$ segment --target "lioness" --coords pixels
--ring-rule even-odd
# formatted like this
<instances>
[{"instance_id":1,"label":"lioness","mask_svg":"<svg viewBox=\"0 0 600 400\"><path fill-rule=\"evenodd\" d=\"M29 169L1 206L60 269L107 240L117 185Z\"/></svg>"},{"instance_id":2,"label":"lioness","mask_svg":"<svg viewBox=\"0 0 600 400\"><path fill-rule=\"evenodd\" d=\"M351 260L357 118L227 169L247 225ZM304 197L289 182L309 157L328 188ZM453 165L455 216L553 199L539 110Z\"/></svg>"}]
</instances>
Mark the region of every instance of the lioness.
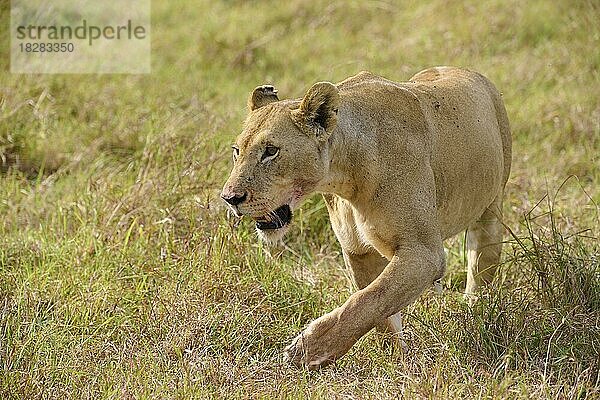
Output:
<instances>
[{"instance_id":1,"label":"lioness","mask_svg":"<svg viewBox=\"0 0 600 400\"><path fill-rule=\"evenodd\" d=\"M374 327L387 325L395 333L401 330L400 312L445 273L445 255L442 241L467 229L468 269L466 293L472 294L480 284L491 282L500 256L502 236L501 213L503 192L511 166L511 138L508 118L500 95L491 82L480 74L464 69L436 66L418 73L405 83L397 83L364 71L339 83L320 82L313 85L301 100L279 100L275 88L266 85L257 87L248 99L249 114L233 148L234 167L221 195L237 216L247 215L255 220L259 235L269 241L281 238L292 218L292 212L311 192L323 193L334 231L341 245L344 260L359 289L341 306L313 321L284 351L287 359L297 365L315 369L343 356L359 338Z\"/></svg>"}]
</instances>

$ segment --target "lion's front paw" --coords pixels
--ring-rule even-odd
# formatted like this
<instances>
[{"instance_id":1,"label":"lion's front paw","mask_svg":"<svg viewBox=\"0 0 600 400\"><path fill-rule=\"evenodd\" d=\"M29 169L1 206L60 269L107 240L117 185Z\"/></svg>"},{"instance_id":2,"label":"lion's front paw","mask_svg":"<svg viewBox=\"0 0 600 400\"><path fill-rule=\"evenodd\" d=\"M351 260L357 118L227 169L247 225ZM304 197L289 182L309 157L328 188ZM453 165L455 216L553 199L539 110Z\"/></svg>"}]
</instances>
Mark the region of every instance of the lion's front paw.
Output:
<instances>
[{"instance_id":1,"label":"lion's front paw","mask_svg":"<svg viewBox=\"0 0 600 400\"><path fill-rule=\"evenodd\" d=\"M327 365L335 360L335 357L327 350L319 352L307 346L304 331L294 339L293 342L284 349L284 359L289 362L298 367L304 367L310 370L315 370Z\"/></svg>"},{"instance_id":2,"label":"lion's front paw","mask_svg":"<svg viewBox=\"0 0 600 400\"><path fill-rule=\"evenodd\" d=\"M314 370L327 365L345 354L356 341L355 336L342 326L338 319L336 311L325 315L314 321L284 349L284 356L286 360L299 367L304 367L311 370Z\"/></svg>"}]
</instances>

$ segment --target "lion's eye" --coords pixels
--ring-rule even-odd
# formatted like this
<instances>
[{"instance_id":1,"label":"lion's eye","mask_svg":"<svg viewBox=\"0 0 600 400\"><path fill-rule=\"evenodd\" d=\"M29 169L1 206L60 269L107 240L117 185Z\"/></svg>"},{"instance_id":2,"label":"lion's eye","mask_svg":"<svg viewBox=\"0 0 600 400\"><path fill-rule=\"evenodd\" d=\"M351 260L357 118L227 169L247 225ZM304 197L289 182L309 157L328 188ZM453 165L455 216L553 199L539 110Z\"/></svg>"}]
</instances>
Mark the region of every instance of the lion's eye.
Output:
<instances>
[{"instance_id":1,"label":"lion's eye","mask_svg":"<svg viewBox=\"0 0 600 400\"><path fill-rule=\"evenodd\" d=\"M233 160L235 161L239 155L240 151L238 147L234 145L232 146L233 154Z\"/></svg>"},{"instance_id":2,"label":"lion's eye","mask_svg":"<svg viewBox=\"0 0 600 400\"><path fill-rule=\"evenodd\" d=\"M262 162L266 162L271 160L275 158L279 153L279 148L274 146L268 145L265 150L261 159Z\"/></svg>"}]
</instances>

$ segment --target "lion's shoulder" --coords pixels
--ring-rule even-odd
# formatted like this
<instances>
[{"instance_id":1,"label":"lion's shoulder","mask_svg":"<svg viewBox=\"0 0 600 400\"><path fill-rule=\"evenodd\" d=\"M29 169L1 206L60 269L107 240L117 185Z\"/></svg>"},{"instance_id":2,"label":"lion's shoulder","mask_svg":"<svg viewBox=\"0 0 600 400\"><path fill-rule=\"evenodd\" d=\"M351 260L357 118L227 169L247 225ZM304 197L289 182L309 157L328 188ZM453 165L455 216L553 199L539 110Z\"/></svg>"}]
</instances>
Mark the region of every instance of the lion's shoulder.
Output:
<instances>
[{"instance_id":1,"label":"lion's shoulder","mask_svg":"<svg viewBox=\"0 0 600 400\"><path fill-rule=\"evenodd\" d=\"M391 81L383 77L372 73L368 71L362 71L357 74L353 76L349 77L335 85L341 91L348 91L354 89L366 87L371 86L383 85L390 86L399 86L398 82Z\"/></svg>"}]
</instances>

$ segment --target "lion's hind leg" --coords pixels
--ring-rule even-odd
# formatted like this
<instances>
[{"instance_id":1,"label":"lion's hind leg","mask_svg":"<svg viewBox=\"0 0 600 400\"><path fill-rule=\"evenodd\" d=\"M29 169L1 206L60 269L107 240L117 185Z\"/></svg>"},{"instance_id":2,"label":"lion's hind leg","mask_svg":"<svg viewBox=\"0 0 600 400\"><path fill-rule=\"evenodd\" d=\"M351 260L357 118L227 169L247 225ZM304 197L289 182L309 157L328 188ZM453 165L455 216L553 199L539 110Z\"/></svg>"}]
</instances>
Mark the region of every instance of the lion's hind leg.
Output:
<instances>
[{"instance_id":1,"label":"lion's hind leg","mask_svg":"<svg viewBox=\"0 0 600 400\"><path fill-rule=\"evenodd\" d=\"M399 312L387 318L385 324L385 328L381 327L376 328L381 332L388 333L392 334L392 343L400 347L402 350L407 351L408 347L404 339L403 324L402 319L401 312Z\"/></svg>"},{"instance_id":2,"label":"lion's hind leg","mask_svg":"<svg viewBox=\"0 0 600 400\"><path fill-rule=\"evenodd\" d=\"M467 296L473 295L479 286L490 283L494 278L500 259L502 245L503 227L501 222L502 214L502 194L500 194L475 222L469 225L467 232L467 282L465 292Z\"/></svg>"}]
</instances>

